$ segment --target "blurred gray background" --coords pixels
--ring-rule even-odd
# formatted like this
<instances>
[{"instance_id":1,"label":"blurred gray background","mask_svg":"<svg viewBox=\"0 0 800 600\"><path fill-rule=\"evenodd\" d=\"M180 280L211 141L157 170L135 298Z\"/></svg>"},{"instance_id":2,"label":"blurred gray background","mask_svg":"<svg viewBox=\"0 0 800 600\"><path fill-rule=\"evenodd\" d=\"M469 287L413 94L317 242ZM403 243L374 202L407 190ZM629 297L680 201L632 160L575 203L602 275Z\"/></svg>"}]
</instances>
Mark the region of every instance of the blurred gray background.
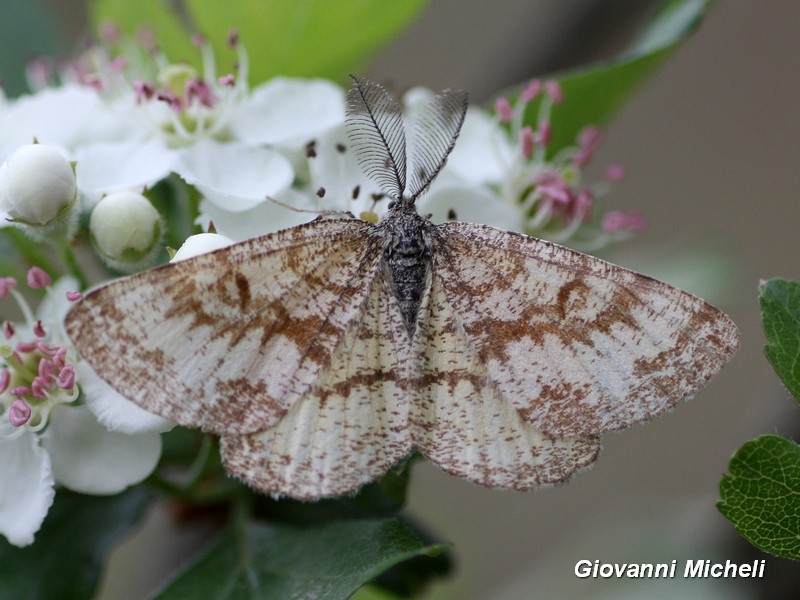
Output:
<instances>
[{"instance_id":1,"label":"blurred gray background","mask_svg":"<svg viewBox=\"0 0 800 600\"><path fill-rule=\"evenodd\" d=\"M564 486L523 494L492 491L446 475L427 464L416 467L409 510L454 547L459 567L454 577L429 595L436 599L619 598L795 598L792 588L800 589L800 567L749 550L715 509L719 482L733 451L749 438L773 431L800 441L800 411L764 360L755 286L760 278L779 276L800 280L798 245L800 175L800 4L794 0L728 0L718 2L700 29L626 104L610 127L598 162L623 162L630 176L608 201L609 206L642 211L651 225L645 234L612 250L611 259L700 294L730 314L742 330L742 347L732 363L691 402L654 422L606 437L599 463ZM401 86L460 87L469 90L474 101L484 100L500 89L535 76L613 55L623 49L654 3L630 0L433 0L420 21L382 52L368 73ZM577 580L572 571L580 558L608 562L683 562L685 558L748 561L767 557L765 581L675 580L643 582L628 580ZM165 553L188 551L196 541L185 531L163 537L169 521L166 511L154 511L149 528L119 551L105 584L103 598L138 598L157 581L148 562L164 562L152 552L153 544L176 544ZM51 0L48 4L68 41L85 33L80 3ZM0 0L0 20L13 19L16 0ZM48 45L48 40L24 40L16 43ZM11 39L1 41L7 59ZM772 586L768 595L757 584Z\"/></svg>"}]
</instances>

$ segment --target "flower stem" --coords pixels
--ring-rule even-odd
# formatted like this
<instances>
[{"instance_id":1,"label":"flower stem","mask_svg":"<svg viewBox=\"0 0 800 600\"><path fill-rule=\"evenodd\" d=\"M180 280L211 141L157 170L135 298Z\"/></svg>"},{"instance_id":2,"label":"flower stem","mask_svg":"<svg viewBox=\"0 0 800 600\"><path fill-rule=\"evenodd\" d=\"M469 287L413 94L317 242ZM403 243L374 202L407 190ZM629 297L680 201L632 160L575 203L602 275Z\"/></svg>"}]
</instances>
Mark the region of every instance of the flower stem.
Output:
<instances>
[{"instance_id":1,"label":"flower stem","mask_svg":"<svg viewBox=\"0 0 800 600\"><path fill-rule=\"evenodd\" d=\"M21 231L15 227L4 227L3 232L8 238L11 243L16 249L25 259L28 264L37 266L49 273L57 273L58 271L48 256L47 253L41 250L42 246L32 241Z\"/></svg>"},{"instance_id":2,"label":"flower stem","mask_svg":"<svg viewBox=\"0 0 800 600\"><path fill-rule=\"evenodd\" d=\"M85 290L89 285L88 280L75 257L74 253L68 241L64 240L57 246L60 257L66 266L70 274L76 278L79 284L80 290Z\"/></svg>"}]
</instances>

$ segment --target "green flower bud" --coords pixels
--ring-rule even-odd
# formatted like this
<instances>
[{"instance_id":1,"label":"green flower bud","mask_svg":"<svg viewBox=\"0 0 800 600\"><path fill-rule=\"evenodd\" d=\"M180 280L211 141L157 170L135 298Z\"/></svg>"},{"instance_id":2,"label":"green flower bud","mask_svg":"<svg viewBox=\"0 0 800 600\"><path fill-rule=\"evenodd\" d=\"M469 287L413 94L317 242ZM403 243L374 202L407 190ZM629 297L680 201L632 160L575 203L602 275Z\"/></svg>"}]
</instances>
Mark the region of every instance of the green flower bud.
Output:
<instances>
[{"instance_id":1,"label":"green flower bud","mask_svg":"<svg viewBox=\"0 0 800 600\"><path fill-rule=\"evenodd\" d=\"M90 217L90 237L94 247L102 259L111 267L126 272L136 271L152 264L160 248L162 226L159 214L146 197L136 192L124 191L107 195L100 200L93 210Z\"/></svg>"}]
</instances>

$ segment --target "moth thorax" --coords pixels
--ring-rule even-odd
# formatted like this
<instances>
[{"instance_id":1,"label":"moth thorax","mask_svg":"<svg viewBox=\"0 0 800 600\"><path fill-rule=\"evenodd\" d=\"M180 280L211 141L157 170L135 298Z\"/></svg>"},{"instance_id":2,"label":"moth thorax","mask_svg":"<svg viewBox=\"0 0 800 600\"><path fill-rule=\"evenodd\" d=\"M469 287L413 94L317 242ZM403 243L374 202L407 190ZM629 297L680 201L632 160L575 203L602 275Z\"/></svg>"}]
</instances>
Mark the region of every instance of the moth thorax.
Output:
<instances>
[{"instance_id":1,"label":"moth thorax","mask_svg":"<svg viewBox=\"0 0 800 600\"><path fill-rule=\"evenodd\" d=\"M384 222L385 232L383 258L385 276L391 291L398 302L402 316L409 338L413 337L417 316L425 290L427 275L431 259L430 249L426 234L429 223L416 214L398 214Z\"/></svg>"}]
</instances>

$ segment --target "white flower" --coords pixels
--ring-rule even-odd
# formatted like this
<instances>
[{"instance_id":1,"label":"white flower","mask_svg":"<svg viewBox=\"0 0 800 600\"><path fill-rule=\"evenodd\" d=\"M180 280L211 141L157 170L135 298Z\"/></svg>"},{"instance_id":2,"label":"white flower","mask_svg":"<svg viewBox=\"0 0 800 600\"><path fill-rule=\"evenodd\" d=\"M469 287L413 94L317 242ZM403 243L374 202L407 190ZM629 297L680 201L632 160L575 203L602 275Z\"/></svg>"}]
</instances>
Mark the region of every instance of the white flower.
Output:
<instances>
[{"instance_id":1,"label":"white flower","mask_svg":"<svg viewBox=\"0 0 800 600\"><path fill-rule=\"evenodd\" d=\"M200 41L204 64L202 74L185 65L161 64L156 81L135 79L136 74L127 74L128 88L118 84L125 71L99 77L101 81L114 81L115 105L128 107L117 114L138 132L122 141L84 145L76 151L78 186L91 204L112 191L150 187L171 173L175 173L202 192L207 200L231 212L248 210L288 190L295 178L293 166L303 145L319 133L341 122L344 117L344 93L337 85L321 80L274 79L250 92L247 85L247 56L241 44L234 40L232 45L238 53L239 72L218 78L209 44Z\"/></svg>"},{"instance_id":2,"label":"white flower","mask_svg":"<svg viewBox=\"0 0 800 600\"><path fill-rule=\"evenodd\" d=\"M0 467L0 532L13 544L21 546L31 544L52 503L56 484L86 494L114 494L142 480L155 468L161 453L160 432L170 428L169 423L140 409L78 368L81 364L68 344L61 325L69 305L64 296L76 284L65 277L51 287L46 273L34 268L28 274L30 287L46 287L48 295L39 308L37 320L22 296L14 288L15 282L9 278L0 278L0 297L14 296L25 319L23 324L4 323L4 343L0 349ZM79 395L79 385L83 391L84 405Z\"/></svg>"}]
</instances>

